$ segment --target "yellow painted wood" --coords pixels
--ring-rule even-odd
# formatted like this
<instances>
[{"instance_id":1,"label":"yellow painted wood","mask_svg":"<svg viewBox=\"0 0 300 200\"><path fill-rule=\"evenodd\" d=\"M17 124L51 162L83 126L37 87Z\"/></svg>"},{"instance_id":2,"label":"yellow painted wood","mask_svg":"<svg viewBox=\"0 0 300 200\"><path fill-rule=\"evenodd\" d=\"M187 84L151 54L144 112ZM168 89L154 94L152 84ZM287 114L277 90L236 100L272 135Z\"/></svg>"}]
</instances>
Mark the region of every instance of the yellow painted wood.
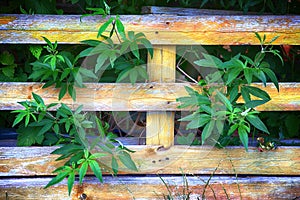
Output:
<instances>
[{"instance_id":1,"label":"yellow painted wood","mask_svg":"<svg viewBox=\"0 0 300 200\"><path fill-rule=\"evenodd\" d=\"M119 16L128 31L143 32L152 44L177 45L228 45L251 44L259 45L259 41L255 37L254 32L267 35L267 41L276 36L280 37L273 43L279 45L283 44L300 45L300 16L284 15L280 16L264 15L235 15L231 16L225 15L205 15L187 16L165 15L134 15L136 16L125 15ZM108 19L104 19L100 16L88 17L83 18L81 23L79 15L18 15L8 14L10 15L0 14L0 43L5 44L11 43L15 44L26 43L44 43L42 36L46 37L52 41L56 40L60 43L76 44L83 40L92 39L96 39L98 28Z\"/></svg>"},{"instance_id":2,"label":"yellow painted wood","mask_svg":"<svg viewBox=\"0 0 300 200\"><path fill-rule=\"evenodd\" d=\"M174 122L175 112L167 112L163 110L158 112L147 112L146 125L146 144L151 145L162 145L166 148L174 144ZM176 74L175 76L176 68L176 46L154 46L154 52L152 60L148 55L148 63L147 68L149 76L149 82L157 82L159 83L164 82L168 83L175 82ZM169 94L172 96L174 94Z\"/></svg>"},{"instance_id":3,"label":"yellow painted wood","mask_svg":"<svg viewBox=\"0 0 300 200\"><path fill-rule=\"evenodd\" d=\"M200 174L205 175L215 172L215 174L232 175L238 174L243 175L283 175L296 176L300 174L300 147L283 147L279 146L275 151L260 152L255 148L251 147L247 153L243 147L229 147L225 149L219 149L208 146L195 146L175 145L167 149L160 146L128 145L128 148L137 151L131 155L138 168L138 172L131 171L120 164L120 174L180 174L180 169L189 174ZM55 168L62 165L65 161L56 162L55 159L59 156L50 154L57 147L0 147L0 177L19 176L38 176L53 175L52 172ZM101 159L102 166L105 170L109 167L111 162L110 157Z\"/></svg>"},{"instance_id":4,"label":"yellow painted wood","mask_svg":"<svg viewBox=\"0 0 300 200\"><path fill-rule=\"evenodd\" d=\"M195 85L190 83L138 83L134 85L125 83L112 84L86 83L86 88L77 88L77 99L75 103L68 95L60 101L74 109L83 104L83 110L90 111L170 111L189 110L189 108L181 109L178 108L179 102L176 102L176 98L188 95L184 87L187 86L197 90L201 92L201 87ZM57 102L58 90L59 89L51 88L42 89L43 83L24 83L2 82L0 85L0 110L14 110L24 108L16 102L30 100L34 99L31 94L33 92L43 97L46 104ZM253 84L253 85L261 88L269 93L272 99L271 101L257 108L259 111L291 111L300 110L300 83L279 83L280 90L279 94L273 84L268 83L266 88L261 84Z\"/></svg>"}]
</instances>

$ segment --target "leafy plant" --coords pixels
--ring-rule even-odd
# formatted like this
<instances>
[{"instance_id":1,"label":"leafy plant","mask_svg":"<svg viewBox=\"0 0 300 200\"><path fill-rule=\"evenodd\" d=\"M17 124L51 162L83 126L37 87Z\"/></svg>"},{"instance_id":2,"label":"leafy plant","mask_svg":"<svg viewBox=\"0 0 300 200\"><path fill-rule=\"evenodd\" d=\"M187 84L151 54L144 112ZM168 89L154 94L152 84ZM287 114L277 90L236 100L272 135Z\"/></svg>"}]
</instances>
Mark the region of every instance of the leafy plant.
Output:
<instances>
[{"instance_id":1,"label":"leafy plant","mask_svg":"<svg viewBox=\"0 0 300 200\"><path fill-rule=\"evenodd\" d=\"M35 81L46 81L42 88L46 88L50 86L55 85L56 88L60 88L60 91L58 97L59 100L63 98L67 92L71 96L73 100L76 100L76 93L75 86L80 87L84 87L83 82L84 78L88 78L97 79L97 77L92 71L82 67L78 64L78 60L69 52L59 52L57 41L53 45L45 36L44 39L47 44L44 48L47 50L48 54L41 57L36 61L30 64L33 66L33 71L29 78Z\"/></svg>"},{"instance_id":2,"label":"leafy plant","mask_svg":"<svg viewBox=\"0 0 300 200\"><path fill-rule=\"evenodd\" d=\"M119 16L115 16L108 19L99 29L97 37L101 37L105 40L101 41L95 40L87 40L82 42L90 46L90 47L84 50L79 54L79 58L85 57L96 56L96 62L94 72L97 73L102 70L114 70L115 74L118 74L116 81L120 82L128 78L133 85L138 79L140 77L145 80L148 78L145 59L141 55L140 49L140 45L144 46L144 47L152 58L153 54L153 48L150 42L146 38L143 33L139 33L135 34L133 31L129 31L126 35L125 28L120 19ZM111 38L115 34L118 40L119 44L115 44ZM105 35L105 31L110 33L107 35ZM111 29L108 31L107 30L111 25Z\"/></svg>"},{"instance_id":3,"label":"leafy plant","mask_svg":"<svg viewBox=\"0 0 300 200\"><path fill-rule=\"evenodd\" d=\"M75 175L79 174L79 182L82 183L83 179L87 172L87 169L90 168L101 183L102 181L102 167L106 168L107 159L99 164L104 157L109 157L111 160L110 172L114 174L118 174L119 165L118 160L126 167L131 170L137 171L137 167L131 158L130 154L134 152L125 147L120 141L116 140L116 136L112 132L108 132L109 126L106 122L104 125L100 119L87 113L82 113L82 106L80 106L73 112L66 104L61 104L55 113L49 110L49 109L59 105L55 103L46 106L43 100L39 95L32 93L34 100L19 103L26 109L13 111L13 113L17 113L13 126L21 123L19 130L18 143L19 146L28 146L36 144L41 145L62 145L61 147L53 151L52 154L59 154L60 156L57 160L67 159L66 163L52 172L58 174L50 181L45 188L49 187L60 182L68 176L68 190L70 195L75 179ZM91 136L92 141L88 141Z\"/></svg>"},{"instance_id":4,"label":"leafy plant","mask_svg":"<svg viewBox=\"0 0 300 200\"><path fill-rule=\"evenodd\" d=\"M79 176L79 182L82 183L83 179L89 167L101 183L102 181L102 171L104 168L114 174L118 173L120 163L129 169L137 171L137 167L129 154L134 152L124 146L120 141L116 140L116 135L109 131L109 125L103 122L97 117L82 111L82 106L79 106L74 112L65 104L52 103L46 106L43 100L39 95L32 93L34 100L30 101L18 102L25 108L21 110L16 110L12 112L17 114L12 126L20 124L18 130L18 146L43 145L60 145L62 146L51 153L61 155L57 160L67 159L66 163L53 172L58 174L44 187L46 188L58 183L68 176L68 191L70 196L77 173ZM97 79L96 75L99 71L109 67L116 70L119 75L117 81L120 82L128 77L133 85L138 79L138 75L147 80L146 66L139 49L139 45L143 45L152 57L153 51L152 46L143 33L138 33L130 32L126 35L125 29L119 17L112 17L99 28L98 37L102 37L102 41L98 40L93 40L83 41L83 44L91 46L82 51L76 56L68 52L59 50L57 41L53 43L46 38L43 38L47 45L43 48L47 50L48 54L42 55L42 50L39 46L30 48L30 50L37 60L31 64L33 67L33 72L29 78L41 81L46 81L43 88L53 85L60 89L58 100L62 99L67 92L76 101L76 94L75 87L84 87L83 81L88 78ZM91 56L97 56L96 63L92 70L81 67L78 62ZM111 38L115 33L120 43L116 45ZM89 9L95 12L91 15L102 13L102 9ZM112 26L108 36L104 35L110 25ZM110 167L106 166L108 159L110 159Z\"/></svg>"},{"instance_id":5,"label":"leafy plant","mask_svg":"<svg viewBox=\"0 0 300 200\"><path fill-rule=\"evenodd\" d=\"M220 141L223 146L229 140L233 133L237 132L242 143L246 150L248 149L248 136L251 131L251 126L261 131L269 134L268 129L258 116L259 112L255 110L255 108L269 101L270 97L265 91L250 84L259 79L266 87L267 79L271 80L279 92L279 87L277 78L274 72L270 69L270 65L264 61L265 53L271 53L281 58L277 50L273 50L270 45L277 37L273 38L269 43L265 43L265 35L262 39L256 32L256 36L261 42L261 51L257 53L253 59L247 56L239 54L227 61L223 61L217 57L203 53L203 58L194 62L197 65L206 68L212 68L214 71L198 82L203 88L201 93L190 88L186 87L189 96L176 99L181 103L180 108L190 107L197 109L191 114L179 120L182 121L188 121L187 129L203 128L201 135L201 143L203 144L210 139L214 140L214 136L221 136L222 141ZM243 102L239 99L243 98Z\"/></svg>"},{"instance_id":6,"label":"leafy plant","mask_svg":"<svg viewBox=\"0 0 300 200\"><path fill-rule=\"evenodd\" d=\"M14 77L15 68L18 66L15 64L15 60L13 55L7 51L5 51L0 54L0 69L3 74L7 77L11 78Z\"/></svg>"}]
</instances>

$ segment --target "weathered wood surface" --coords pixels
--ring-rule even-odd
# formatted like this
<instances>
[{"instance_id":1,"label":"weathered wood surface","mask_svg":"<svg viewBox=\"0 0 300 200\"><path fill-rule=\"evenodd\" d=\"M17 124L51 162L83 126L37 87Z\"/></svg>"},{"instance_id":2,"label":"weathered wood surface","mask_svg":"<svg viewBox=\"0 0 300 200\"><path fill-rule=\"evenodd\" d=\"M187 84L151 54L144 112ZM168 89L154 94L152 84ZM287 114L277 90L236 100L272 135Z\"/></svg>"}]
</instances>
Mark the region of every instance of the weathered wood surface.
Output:
<instances>
[{"instance_id":1,"label":"weathered wood surface","mask_svg":"<svg viewBox=\"0 0 300 200\"><path fill-rule=\"evenodd\" d=\"M158 176L142 177L123 176L112 178L112 177L104 176L104 183L100 183L94 177L85 177L83 186L79 186L77 182L72 192L70 198L67 193L67 185L66 181L47 189L42 188L50 181L50 178L8 178L0 179L0 199L7 199L11 200L20 199L29 199L33 200L48 199L79 199L80 195L85 194L88 200L109 200L116 199L120 200L139 199L157 199L162 200L164 196L169 194L167 190ZM211 178L210 183L205 190L205 184L210 176L199 176L195 175L186 177L190 188L185 193L191 192L191 199L201 198L204 190L206 199L229 199L236 200L245 199L243 200L254 199L278 200L295 199L300 198L300 177L276 177L272 176L264 177L238 177L237 181L235 177L221 176L216 175ZM183 199L177 194L183 194L183 181L181 176L170 177L161 175L163 179L170 187L173 197L178 197L175 199Z\"/></svg>"},{"instance_id":2,"label":"weathered wood surface","mask_svg":"<svg viewBox=\"0 0 300 200\"><path fill-rule=\"evenodd\" d=\"M163 145L164 147L168 147L174 145L174 136L175 112L167 112L164 110L153 112L147 112L146 117L146 144L151 145ZM159 46L155 45L153 56L152 60L149 55L148 57L147 68L149 76L149 80L152 82L165 83L174 83L176 79L176 46Z\"/></svg>"},{"instance_id":3,"label":"weathered wood surface","mask_svg":"<svg viewBox=\"0 0 300 200\"><path fill-rule=\"evenodd\" d=\"M131 155L136 164L139 171L137 172L130 171L124 167L120 167L120 174L180 174L180 168L186 173L195 174L211 174L216 170L216 174L232 175L236 174L245 175L300 175L300 147L280 147L274 151L264 152L260 152L255 148L251 148L247 153L243 147L229 147L225 149L218 149L210 147L193 147L181 145L176 145L167 149L157 146L132 145L128 148L138 151ZM57 167L62 165L65 161L56 162L55 159L59 156L49 154L57 147L0 147L0 177L15 176L29 176L52 175L52 171ZM101 161L105 170L110 166L110 158Z\"/></svg>"},{"instance_id":4,"label":"weathered wood surface","mask_svg":"<svg viewBox=\"0 0 300 200\"><path fill-rule=\"evenodd\" d=\"M138 83L134 85L123 83L114 84L116 83L108 84L86 83L86 88L77 88L77 98L75 103L68 95L61 100L73 109L82 104L84 110L91 111L126 111L130 110L135 111L165 111L188 110L188 108L184 109L178 109L177 107L180 103L176 102L176 98L188 95L184 87L185 86L193 87L193 88L198 90L202 89L194 84L186 83ZM31 93L33 92L43 97L46 104L58 102L58 89L50 88L42 89L43 83L24 83L2 82L0 85L0 110L10 110L23 109L17 102L33 99ZM279 94L273 84L267 84L266 88L260 84L255 84L268 92L273 100L257 108L258 110L275 111L291 111L300 110L300 83L280 83L280 90Z\"/></svg>"},{"instance_id":5,"label":"weathered wood surface","mask_svg":"<svg viewBox=\"0 0 300 200\"><path fill-rule=\"evenodd\" d=\"M254 32L267 35L267 41L276 36L280 37L273 43L279 45L283 44L300 45L300 16L285 15L281 16L263 15L265 16L247 15L224 16L212 15L186 16L162 15L136 15L132 16L123 14L120 18L124 24L127 31L143 32L152 44L181 45L229 45L252 44L260 45L258 39L254 37ZM100 16L86 17L80 22L80 15L24 15L2 14L0 17L0 43L5 44L36 43L44 43L42 36L46 37L52 41L56 41L63 43L75 44L88 39L96 39L98 28L106 21Z\"/></svg>"},{"instance_id":6,"label":"weathered wood surface","mask_svg":"<svg viewBox=\"0 0 300 200\"><path fill-rule=\"evenodd\" d=\"M272 13L268 13L250 12L244 13L243 11L225 10L205 9L190 8L172 7L152 6L145 6L143 7L142 8L142 14L163 14L185 16L189 16L208 15L223 15L221 16L228 15L266 15L266 14L270 15Z\"/></svg>"}]
</instances>

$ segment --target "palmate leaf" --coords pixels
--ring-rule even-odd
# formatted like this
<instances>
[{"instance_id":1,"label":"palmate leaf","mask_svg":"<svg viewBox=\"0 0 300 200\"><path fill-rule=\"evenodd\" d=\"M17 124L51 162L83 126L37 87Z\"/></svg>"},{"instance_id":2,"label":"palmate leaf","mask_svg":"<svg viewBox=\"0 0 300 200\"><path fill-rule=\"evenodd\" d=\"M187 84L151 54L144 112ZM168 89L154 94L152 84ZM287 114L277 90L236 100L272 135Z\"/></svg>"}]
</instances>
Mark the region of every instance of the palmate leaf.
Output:
<instances>
[{"instance_id":1,"label":"palmate leaf","mask_svg":"<svg viewBox=\"0 0 300 200\"><path fill-rule=\"evenodd\" d=\"M44 139L44 135L40 135L36 134L41 130L41 127L29 127L31 126L26 127L22 126L17 129L18 134L17 143L18 146L31 146L35 144L42 144L42 143Z\"/></svg>"}]
</instances>

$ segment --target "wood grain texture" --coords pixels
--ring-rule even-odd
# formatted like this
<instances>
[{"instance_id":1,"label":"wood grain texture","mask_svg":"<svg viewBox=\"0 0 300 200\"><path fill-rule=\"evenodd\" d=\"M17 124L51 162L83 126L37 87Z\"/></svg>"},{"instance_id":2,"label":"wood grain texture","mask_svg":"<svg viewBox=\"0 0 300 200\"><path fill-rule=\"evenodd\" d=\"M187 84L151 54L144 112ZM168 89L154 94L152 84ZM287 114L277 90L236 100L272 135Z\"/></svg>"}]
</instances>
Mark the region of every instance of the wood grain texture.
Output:
<instances>
[{"instance_id":1,"label":"wood grain texture","mask_svg":"<svg viewBox=\"0 0 300 200\"><path fill-rule=\"evenodd\" d=\"M177 108L179 104L175 99L187 95L187 93L183 86L189 86L201 92L201 88L193 84L187 83L138 83L134 85L123 83L114 84L86 83L86 88L77 88L77 99L75 103L68 95L60 101L65 103L73 109L82 104L84 110L91 111L166 111L189 110L188 108L182 109ZM17 102L33 99L31 93L33 92L43 97L46 104L58 102L58 90L54 88L50 88L42 89L43 84L39 83L22 83L2 82L0 85L0 110L10 110L23 109ZM260 84L254 84L254 86L260 87L268 92L273 100L257 108L258 110L275 111L293 111L300 110L300 83L280 83L280 90L279 94L273 84L268 83L266 88Z\"/></svg>"},{"instance_id":2,"label":"wood grain texture","mask_svg":"<svg viewBox=\"0 0 300 200\"><path fill-rule=\"evenodd\" d=\"M175 82L176 76L176 46L154 46L154 50L153 57L148 56L147 68L149 76L149 80L153 82L164 83L170 83ZM146 117L146 144L151 145L162 145L166 148L174 144L174 136L175 112L167 112L162 110L157 112L147 112Z\"/></svg>"},{"instance_id":3,"label":"wood grain texture","mask_svg":"<svg viewBox=\"0 0 300 200\"><path fill-rule=\"evenodd\" d=\"M261 34L266 34L268 41L275 36L280 36L273 44L279 45L283 44L300 45L300 16L294 16L288 15L278 16L266 15L268 16L244 15L225 16L211 15L185 16L163 15L123 15L119 17L128 31L143 32L152 44L181 45L229 45L252 44L259 45L259 41L254 37L254 32ZM77 44L84 40L91 39L96 39L98 28L106 21L100 16L86 17L80 22L80 15L24 15L2 14L0 17L0 43L5 44L36 43L44 43L42 36L46 37L52 41L57 41L61 43Z\"/></svg>"},{"instance_id":4,"label":"wood grain texture","mask_svg":"<svg viewBox=\"0 0 300 200\"><path fill-rule=\"evenodd\" d=\"M267 152L259 152L256 148L251 148L247 153L243 147L229 147L225 149L218 149L210 147L193 147L181 145L176 145L166 149L161 146L156 146L130 145L129 148L138 151L131 155L138 168L139 172L133 172L120 165L120 174L180 174L180 168L186 173L195 174L211 174L216 170L216 174L232 175L236 174L243 175L300 175L300 147L280 147L276 150ZM59 156L50 154L56 147L0 147L0 177L15 176L28 176L53 175L52 172L55 168L64 162L55 162L55 159ZM105 170L109 167L111 162L110 157L100 161Z\"/></svg>"},{"instance_id":5,"label":"wood grain texture","mask_svg":"<svg viewBox=\"0 0 300 200\"><path fill-rule=\"evenodd\" d=\"M50 178L10 178L0 179L0 199L5 199L7 196L9 200L22 199L38 200L43 199L78 199L80 195L85 194L88 200L109 200L116 199L120 200L139 199L157 199L162 200L164 196L169 194L159 177L157 175L148 177L122 176L113 178L105 176L104 183L99 183L94 177L85 177L83 185L79 185L77 180L70 197L68 196L66 181L47 189L42 189L50 180ZM202 196L203 190L204 192L206 199L228 199L226 195L233 200L241 200L240 196L246 200L258 199L273 200L297 199L300 195L300 177L250 177L238 177L237 181L235 177L225 176L218 176L216 175L211 178L209 186L205 189L205 183L209 178L209 176L188 176L187 179L190 189L186 192L191 192L191 199L195 199ZM170 190L173 196L181 199L178 194L183 194L183 184L182 177L178 176L162 176L165 182L170 186Z\"/></svg>"}]
</instances>

